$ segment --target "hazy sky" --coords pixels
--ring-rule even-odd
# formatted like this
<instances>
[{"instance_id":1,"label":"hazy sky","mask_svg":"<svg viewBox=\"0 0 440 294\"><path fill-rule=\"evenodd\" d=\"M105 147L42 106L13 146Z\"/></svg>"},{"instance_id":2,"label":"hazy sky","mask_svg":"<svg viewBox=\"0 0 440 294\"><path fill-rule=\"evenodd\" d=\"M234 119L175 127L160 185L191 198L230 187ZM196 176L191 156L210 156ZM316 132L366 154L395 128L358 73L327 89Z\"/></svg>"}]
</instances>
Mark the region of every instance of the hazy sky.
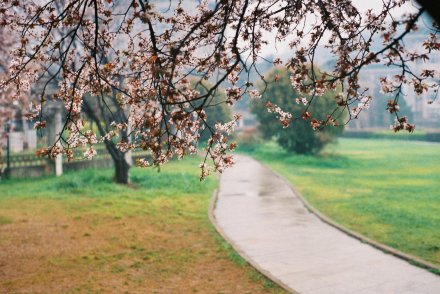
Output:
<instances>
[{"instance_id":1,"label":"hazy sky","mask_svg":"<svg viewBox=\"0 0 440 294\"><path fill-rule=\"evenodd\" d=\"M290 50L288 46L288 41L283 43L276 43L278 44L273 43L266 46L262 49L262 53L264 56L277 55L283 55L287 54L289 50ZM382 0L352 0L352 2L359 10L362 13L366 12L369 9L379 10L382 8L383 4ZM398 17L405 13L414 12L416 11L415 5L418 5L413 1L412 1L397 9L393 10L393 16ZM274 34L266 33L265 36L268 40L274 40Z\"/></svg>"},{"instance_id":2,"label":"hazy sky","mask_svg":"<svg viewBox=\"0 0 440 294\"><path fill-rule=\"evenodd\" d=\"M275 43L274 41L275 37L274 33L267 32L263 35L265 39L271 43L262 48L262 55L265 56L277 55L278 56L287 56L290 50L288 46L289 41ZM377 11L380 11L383 5L383 1L389 1L387 0L352 0L352 3L358 8L361 13L365 13L367 9L372 9ZM400 16L405 13L413 12L417 11L415 7L416 3L412 0L410 1L400 8L393 10L393 16L398 18ZM154 0L152 1L162 12L168 11L172 12L176 1L171 1L171 8L169 1L159 0ZM191 11L198 5L200 1L196 0L184 0L182 3L187 11ZM207 2L214 2L219 0L211 0ZM432 0L435 1L440 1L440 0Z\"/></svg>"}]
</instances>

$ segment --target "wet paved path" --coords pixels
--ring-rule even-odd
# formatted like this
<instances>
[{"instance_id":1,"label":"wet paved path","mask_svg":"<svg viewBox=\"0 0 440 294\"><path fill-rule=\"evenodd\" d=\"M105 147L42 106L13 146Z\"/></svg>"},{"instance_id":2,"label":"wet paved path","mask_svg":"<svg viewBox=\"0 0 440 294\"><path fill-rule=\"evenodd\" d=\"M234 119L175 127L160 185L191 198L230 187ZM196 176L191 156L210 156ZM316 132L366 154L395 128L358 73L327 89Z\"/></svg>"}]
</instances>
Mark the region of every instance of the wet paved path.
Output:
<instances>
[{"instance_id":1,"label":"wet paved path","mask_svg":"<svg viewBox=\"0 0 440 294\"><path fill-rule=\"evenodd\" d=\"M237 155L237 164L222 175L219 193L214 215L218 225L226 236L235 244L236 248L250 259L256 265L299 293L354 293L358 294L371 293L426 293L433 294L440 293L440 277L393 256L386 254L347 235L322 221L308 211L285 182L253 159Z\"/></svg>"}]
</instances>

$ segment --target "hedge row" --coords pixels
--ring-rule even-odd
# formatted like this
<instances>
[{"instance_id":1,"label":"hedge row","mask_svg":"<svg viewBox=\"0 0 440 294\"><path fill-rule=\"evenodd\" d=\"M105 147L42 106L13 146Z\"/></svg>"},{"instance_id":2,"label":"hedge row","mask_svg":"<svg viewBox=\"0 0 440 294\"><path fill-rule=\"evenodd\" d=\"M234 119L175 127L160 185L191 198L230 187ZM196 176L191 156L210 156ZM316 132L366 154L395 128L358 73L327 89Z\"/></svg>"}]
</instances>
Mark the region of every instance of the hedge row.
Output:
<instances>
[{"instance_id":1,"label":"hedge row","mask_svg":"<svg viewBox=\"0 0 440 294\"><path fill-rule=\"evenodd\" d=\"M421 141L436 142L440 142L440 132L415 133L386 133L366 131L354 131L348 130L343 133L341 137L348 138L354 138L377 139L401 140Z\"/></svg>"}]
</instances>

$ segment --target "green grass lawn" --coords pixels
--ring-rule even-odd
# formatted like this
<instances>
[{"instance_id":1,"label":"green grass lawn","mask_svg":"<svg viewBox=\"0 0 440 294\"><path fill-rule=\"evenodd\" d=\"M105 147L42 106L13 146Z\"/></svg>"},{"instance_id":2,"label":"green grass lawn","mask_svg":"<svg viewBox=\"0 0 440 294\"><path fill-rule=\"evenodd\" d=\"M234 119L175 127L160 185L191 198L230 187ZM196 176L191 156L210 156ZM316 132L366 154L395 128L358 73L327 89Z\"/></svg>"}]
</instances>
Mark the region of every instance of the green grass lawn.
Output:
<instances>
[{"instance_id":1,"label":"green grass lawn","mask_svg":"<svg viewBox=\"0 0 440 294\"><path fill-rule=\"evenodd\" d=\"M132 185L128 187L111 183L112 170L87 170L69 173L58 178L52 177L28 180L13 180L0 183L0 292L11 293L23 292L30 293L172 293L195 292L204 293L278 293L283 291L259 274L238 256L216 233L208 219L207 212L211 194L218 184L215 176L202 183L199 182L198 158L172 163L163 168L160 173L152 169L132 169Z\"/></svg>"},{"instance_id":2,"label":"green grass lawn","mask_svg":"<svg viewBox=\"0 0 440 294\"><path fill-rule=\"evenodd\" d=\"M247 153L260 160L287 178L314 207L345 227L361 233L368 237L400 250L420 257L432 263L440 265L440 144L419 142L353 139L340 139L338 144L330 146L318 157L296 155L288 154L272 142L247 151Z\"/></svg>"}]
</instances>

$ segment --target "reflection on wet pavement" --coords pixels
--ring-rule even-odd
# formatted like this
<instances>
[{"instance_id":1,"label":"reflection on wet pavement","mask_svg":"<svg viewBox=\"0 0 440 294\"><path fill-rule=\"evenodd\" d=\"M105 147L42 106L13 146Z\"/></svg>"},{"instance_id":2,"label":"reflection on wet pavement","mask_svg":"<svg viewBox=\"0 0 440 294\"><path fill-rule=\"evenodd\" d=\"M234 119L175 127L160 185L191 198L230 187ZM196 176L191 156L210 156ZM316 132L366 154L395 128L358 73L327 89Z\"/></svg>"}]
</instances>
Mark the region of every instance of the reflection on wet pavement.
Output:
<instances>
[{"instance_id":1,"label":"reflection on wet pavement","mask_svg":"<svg viewBox=\"0 0 440 294\"><path fill-rule=\"evenodd\" d=\"M253 159L237 155L237 164L222 175L218 199L214 213L218 224L237 248L262 268L291 288L301 293L440 293L440 281L439 277L393 256L387 254L348 236L336 229L324 223L306 209L300 200L283 180Z\"/></svg>"}]
</instances>

